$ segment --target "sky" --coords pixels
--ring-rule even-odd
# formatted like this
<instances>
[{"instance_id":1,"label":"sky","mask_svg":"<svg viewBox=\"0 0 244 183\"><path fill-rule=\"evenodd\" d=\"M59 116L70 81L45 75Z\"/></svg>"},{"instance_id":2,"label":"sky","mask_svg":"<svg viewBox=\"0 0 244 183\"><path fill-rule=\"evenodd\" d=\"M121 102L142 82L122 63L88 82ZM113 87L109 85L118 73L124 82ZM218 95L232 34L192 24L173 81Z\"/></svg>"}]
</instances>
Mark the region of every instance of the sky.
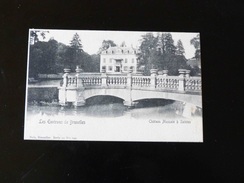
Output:
<instances>
[{"instance_id":1,"label":"sky","mask_svg":"<svg viewBox=\"0 0 244 183\"><path fill-rule=\"evenodd\" d=\"M112 40L116 43L115 44L119 45L124 41L127 46L139 47L141 38L143 38L141 36L149 32L124 31L106 31L82 30L69 30L39 29L35 29L33 30L49 31L49 33L46 33L46 37L45 40L42 40L40 35L39 37L41 41L47 41L51 38L53 38L59 42L69 45L71 40L72 40L74 34L76 33L80 36L81 42L83 46L83 50L89 54L96 54L101 46L103 40ZM193 45L190 45L190 40L198 34L196 33L185 33L169 32L171 33L174 40L174 42L175 46L177 42L180 38L182 42L185 49L185 57L188 59L194 57L195 49ZM156 37L157 33L158 32L153 32Z\"/></svg>"}]
</instances>

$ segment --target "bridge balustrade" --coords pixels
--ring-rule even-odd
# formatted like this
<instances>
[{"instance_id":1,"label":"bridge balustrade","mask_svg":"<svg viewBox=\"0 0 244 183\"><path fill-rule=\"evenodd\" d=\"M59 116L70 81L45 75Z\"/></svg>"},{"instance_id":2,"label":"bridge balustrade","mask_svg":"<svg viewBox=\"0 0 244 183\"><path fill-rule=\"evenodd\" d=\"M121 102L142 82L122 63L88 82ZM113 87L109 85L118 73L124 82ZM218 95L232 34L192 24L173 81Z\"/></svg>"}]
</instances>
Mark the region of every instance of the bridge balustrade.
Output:
<instances>
[{"instance_id":1,"label":"bridge balustrade","mask_svg":"<svg viewBox=\"0 0 244 183\"><path fill-rule=\"evenodd\" d=\"M114 87L119 86L126 87L127 83L127 76L107 76L106 81L106 83L108 87L111 86L116 86Z\"/></svg>"},{"instance_id":2,"label":"bridge balustrade","mask_svg":"<svg viewBox=\"0 0 244 183\"><path fill-rule=\"evenodd\" d=\"M161 76L158 76L156 80L156 89L162 90L166 89L167 90L178 90L179 88L179 77L177 76L169 76L165 77Z\"/></svg>"},{"instance_id":3,"label":"bridge balustrade","mask_svg":"<svg viewBox=\"0 0 244 183\"><path fill-rule=\"evenodd\" d=\"M201 78L197 77L191 77L189 78L185 78L185 91L197 92L201 92L202 86L201 82Z\"/></svg>"},{"instance_id":4,"label":"bridge balustrade","mask_svg":"<svg viewBox=\"0 0 244 183\"><path fill-rule=\"evenodd\" d=\"M88 87L91 86L101 86L102 82L101 76L93 76L95 77L91 76L87 76L85 77L81 77L83 86L85 87L88 86Z\"/></svg>"},{"instance_id":5,"label":"bridge balustrade","mask_svg":"<svg viewBox=\"0 0 244 183\"><path fill-rule=\"evenodd\" d=\"M133 76L132 79L132 87L135 88L146 88L150 87L151 83L151 79L150 76Z\"/></svg>"},{"instance_id":6,"label":"bridge balustrade","mask_svg":"<svg viewBox=\"0 0 244 183\"><path fill-rule=\"evenodd\" d=\"M76 87L77 85L77 80L76 76L68 76L68 81L66 86Z\"/></svg>"},{"instance_id":7,"label":"bridge balustrade","mask_svg":"<svg viewBox=\"0 0 244 183\"><path fill-rule=\"evenodd\" d=\"M183 92L201 92L202 87L201 82L201 77L190 77L188 73L184 74L184 69L181 73L179 76L157 75L155 73L150 76L133 75L130 73L126 74L117 75L102 73L79 73L78 75L67 73L64 74L63 87L79 87L81 86L87 88L94 87L113 88L111 87L120 88L145 89L154 90L167 90Z\"/></svg>"}]
</instances>

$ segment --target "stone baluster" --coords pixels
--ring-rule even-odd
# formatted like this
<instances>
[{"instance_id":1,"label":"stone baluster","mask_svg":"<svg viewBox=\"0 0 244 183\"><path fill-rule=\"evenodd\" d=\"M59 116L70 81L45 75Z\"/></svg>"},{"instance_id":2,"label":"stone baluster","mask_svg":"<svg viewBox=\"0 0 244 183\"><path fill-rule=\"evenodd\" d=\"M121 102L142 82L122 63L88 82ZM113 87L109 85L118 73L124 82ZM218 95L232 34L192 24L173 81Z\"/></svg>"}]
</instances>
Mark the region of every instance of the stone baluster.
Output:
<instances>
[{"instance_id":1,"label":"stone baluster","mask_svg":"<svg viewBox=\"0 0 244 183\"><path fill-rule=\"evenodd\" d=\"M179 86L178 90L181 92L185 92L185 76L186 70L184 69L180 69L178 70L180 75L179 76Z\"/></svg>"},{"instance_id":2,"label":"stone baluster","mask_svg":"<svg viewBox=\"0 0 244 183\"><path fill-rule=\"evenodd\" d=\"M157 73L157 69L151 69L150 71L151 75L150 80L151 78L150 87L151 89L155 89L156 85L156 79Z\"/></svg>"}]
</instances>

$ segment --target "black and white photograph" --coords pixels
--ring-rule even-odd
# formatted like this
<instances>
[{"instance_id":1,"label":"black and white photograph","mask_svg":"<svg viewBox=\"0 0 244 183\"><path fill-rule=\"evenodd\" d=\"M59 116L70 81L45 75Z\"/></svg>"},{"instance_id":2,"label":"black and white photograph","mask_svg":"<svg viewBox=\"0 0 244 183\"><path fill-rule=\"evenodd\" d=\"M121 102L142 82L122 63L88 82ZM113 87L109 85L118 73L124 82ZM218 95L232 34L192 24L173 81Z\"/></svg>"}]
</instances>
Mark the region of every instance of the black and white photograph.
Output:
<instances>
[{"instance_id":1,"label":"black and white photograph","mask_svg":"<svg viewBox=\"0 0 244 183\"><path fill-rule=\"evenodd\" d=\"M29 29L28 60L27 71L25 113L24 140L96 141L114 141L191 142L203 142L202 115L201 55L200 42L200 32L160 32L116 31L33 29Z\"/></svg>"},{"instance_id":2,"label":"black and white photograph","mask_svg":"<svg viewBox=\"0 0 244 183\"><path fill-rule=\"evenodd\" d=\"M244 163L243 83L243 57L242 53L244 14L242 1L180 1L168 0L152 1L148 0L136 1L101 1L81 0L62 1L58 0L44 1L10 1L0 1L0 30L1 34L0 75L0 183L54 183L58 182L107 183L177 183L181 182L194 183L244 183L243 167Z\"/></svg>"}]
</instances>

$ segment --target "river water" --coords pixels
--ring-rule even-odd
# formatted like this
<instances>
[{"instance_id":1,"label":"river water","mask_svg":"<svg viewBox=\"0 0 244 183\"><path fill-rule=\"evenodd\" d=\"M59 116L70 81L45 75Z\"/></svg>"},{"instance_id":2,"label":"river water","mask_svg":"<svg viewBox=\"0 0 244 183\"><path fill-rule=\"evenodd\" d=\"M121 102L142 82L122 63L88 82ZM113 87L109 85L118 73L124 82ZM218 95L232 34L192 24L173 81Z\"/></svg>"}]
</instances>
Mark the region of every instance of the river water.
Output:
<instances>
[{"instance_id":1,"label":"river water","mask_svg":"<svg viewBox=\"0 0 244 183\"><path fill-rule=\"evenodd\" d=\"M159 106L155 105L153 106L151 101L150 106L146 106L140 103L134 108L128 108L121 103L94 104L76 108L72 106L68 107L63 107L55 105L28 105L27 110L28 115L35 115L39 114L51 116L61 116L59 115L72 116L95 117L100 118L112 118L116 117L117 118L121 117L126 116L139 119L140 118L179 118L183 117L183 108L184 104L180 102L173 102L169 104ZM194 113L195 116L201 117L201 109L197 108L197 109Z\"/></svg>"}]
</instances>

